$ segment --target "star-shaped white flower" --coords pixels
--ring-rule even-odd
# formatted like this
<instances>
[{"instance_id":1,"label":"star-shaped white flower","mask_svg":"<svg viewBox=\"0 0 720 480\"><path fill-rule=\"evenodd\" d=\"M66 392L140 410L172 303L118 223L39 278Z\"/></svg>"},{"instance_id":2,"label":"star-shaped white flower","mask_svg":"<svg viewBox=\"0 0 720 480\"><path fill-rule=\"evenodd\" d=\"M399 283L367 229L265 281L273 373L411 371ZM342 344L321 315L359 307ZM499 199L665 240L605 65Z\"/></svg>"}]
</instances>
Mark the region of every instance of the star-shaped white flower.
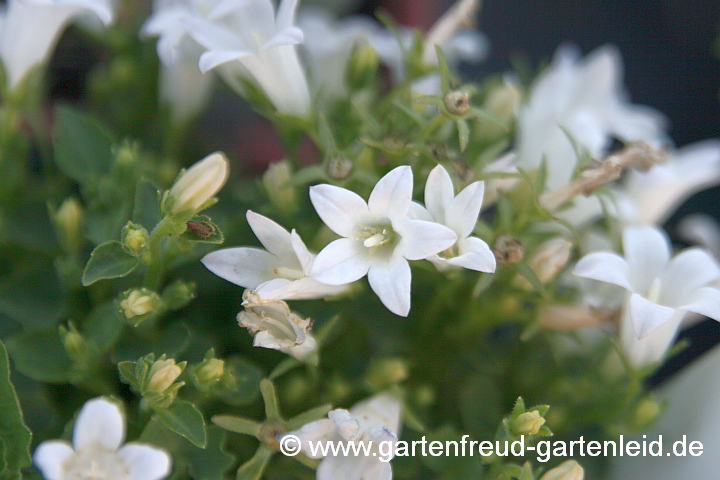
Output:
<instances>
[{"instance_id":1,"label":"star-shaped white flower","mask_svg":"<svg viewBox=\"0 0 720 480\"><path fill-rule=\"evenodd\" d=\"M720 321L720 290L706 286L720 278L720 269L711 255L702 249L692 248L682 251L671 259L671 249L669 239L659 228L647 227L627 227L623 233L624 258L612 252L597 252L586 255L577 264L574 271L575 275L617 285L630 292L629 312L637 339L643 339L663 325L688 312L694 312Z\"/></svg>"},{"instance_id":2,"label":"star-shaped white flower","mask_svg":"<svg viewBox=\"0 0 720 480\"><path fill-rule=\"evenodd\" d=\"M0 58L2 58L10 89L17 87L35 65L46 62L64 30L74 19L84 16L96 16L106 25L110 24L114 16L110 0L9 0L0 15Z\"/></svg>"},{"instance_id":3,"label":"star-shaped white flower","mask_svg":"<svg viewBox=\"0 0 720 480\"><path fill-rule=\"evenodd\" d=\"M408 316L411 300L411 271L408 260L422 260L449 248L456 243L457 235L450 229L437 223L409 218L408 213L412 202L413 174L409 165L394 168L376 184L367 202L354 192L338 187L326 184L310 187L310 198L319 216L330 229L344 238L333 241L318 254L311 271L312 277L321 282L333 285L341 285L353 282L367 275L370 286L389 310L400 316Z\"/></svg>"},{"instance_id":4,"label":"star-shaped white flower","mask_svg":"<svg viewBox=\"0 0 720 480\"><path fill-rule=\"evenodd\" d=\"M337 295L346 291L348 287L324 284L310 277L310 273L315 256L309 251L294 229L291 233L270 219L249 210L246 215L249 225L266 250L252 247L239 247L219 250L206 255L201 261L211 271L222 278L242 287L250 289L262 299L267 301L313 299Z\"/></svg>"},{"instance_id":5,"label":"star-shaped white flower","mask_svg":"<svg viewBox=\"0 0 720 480\"><path fill-rule=\"evenodd\" d=\"M296 435L300 442L301 451L312 458L323 458L318 455L313 455L309 442L318 442L313 445L328 442L338 444L349 441L360 442L373 442L373 448L370 455L344 456L340 455L336 456L330 455L324 458L317 469L317 480L336 480L340 479L357 480L392 480L392 469L389 461L394 455L394 447L399 433L402 408L400 401L387 393L381 393L356 405L348 411L343 409L337 409L330 412L328 418L309 423L297 431L288 433L288 435ZM393 446L392 450L381 451L379 447L381 444Z\"/></svg>"},{"instance_id":6,"label":"star-shaped white flower","mask_svg":"<svg viewBox=\"0 0 720 480\"><path fill-rule=\"evenodd\" d=\"M413 202L410 208L410 217L442 224L454 231L457 235L458 241L447 250L427 258L441 271L451 266L456 266L483 272L494 272L496 268L496 261L495 256L485 241L471 235L475 227L483 203L484 185L482 181L475 182L465 188L456 197L453 184L450 176L443 166L438 165L431 172L428 177L425 188L425 207Z\"/></svg>"},{"instance_id":7,"label":"star-shaped white flower","mask_svg":"<svg viewBox=\"0 0 720 480\"><path fill-rule=\"evenodd\" d=\"M72 446L65 441L57 440L42 442L36 449L33 457L35 464L43 474L46 480L76 480L80 479L127 480L159 480L167 476L171 469L171 458L164 450L145 444L131 442L122 446L125 434L125 419L119 407L114 403L100 397L85 403L77 417L73 431L73 439Z\"/></svg>"}]
</instances>

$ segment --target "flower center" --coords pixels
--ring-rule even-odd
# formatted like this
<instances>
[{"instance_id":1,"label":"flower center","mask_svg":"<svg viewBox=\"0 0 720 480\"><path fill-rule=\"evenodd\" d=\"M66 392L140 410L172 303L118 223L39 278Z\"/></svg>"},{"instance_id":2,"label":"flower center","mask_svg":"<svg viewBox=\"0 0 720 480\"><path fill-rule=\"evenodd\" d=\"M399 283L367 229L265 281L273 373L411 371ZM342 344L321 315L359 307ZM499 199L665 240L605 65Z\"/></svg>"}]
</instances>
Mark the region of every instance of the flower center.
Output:
<instances>
[{"instance_id":1,"label":"flower center","mask_svg":"<svg viewBox=\"0 0 720 480\"><path fill-rule=\"evenodd\" d=\"M395 244L398 236L390 225L384 225L370 226L358 223L357 226L358 228L355 234L355 239L363 244L364 247L368 248L370 254L372 254L382 247L387 246L391 246Z\"/></svg>"},{"instance_id":2,"label":"flower center","mask_svg":"<svg viewBox=\"0 0 720 480\"><path fill-rule=\"evenodd\" d=\"M123 460L113 452L106 449L95 444L76 452L64 465L65 475L64 480L127 480L129 477L129 472Z\"/></svg>"},{"instance_id":3,"label":"flower center","mask_svg":"<svg viewBox=\"0 0 720 480\"><path fill-rule=\"evenodd\" d=\"M659 278L655 278L652 282L646 296L646 299L654 303L658 303L660 299L661 295L661 282Z\"/></svg>"},{"instance_id":4,"label":"flower center","mask_svg":"<svg viewBox=\"0 0 720 480\"><path fill-rule=\"evenodd\" d=\"M456 241L456 243L447 249L439 253L438 256L439 256L445 259L449 259L457 257L459 254L459 250Z\"/></svg>"}]
</instances>

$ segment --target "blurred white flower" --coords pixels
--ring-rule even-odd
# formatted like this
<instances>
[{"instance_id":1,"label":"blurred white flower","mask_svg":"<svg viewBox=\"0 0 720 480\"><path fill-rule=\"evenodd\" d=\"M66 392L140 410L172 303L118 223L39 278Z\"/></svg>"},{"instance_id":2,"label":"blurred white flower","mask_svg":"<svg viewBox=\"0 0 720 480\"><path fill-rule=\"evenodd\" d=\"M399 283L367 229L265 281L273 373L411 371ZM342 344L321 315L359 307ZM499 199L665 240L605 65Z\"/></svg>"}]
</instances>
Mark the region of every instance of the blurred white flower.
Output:
<instances>
[{"instance_id":1,"label":"blurred white flower","mask_svg":"<svg viewBox=\"0 0 720 480\"><path fill-rule=\"evenodd\" d=\"M72 446L65 441L57 440L42 442L35 451L33 459L46 480L107 479L118 480L159 480L167 476L171 469L171 458L164 450L145 444L130 442L121 447L125 434L125 418L117 405L103 398L99 397L85 403L75 421Z\"/></svg>"},{"instance_id":2,"label":"blurred white flower","mask_svg":"<svg viewBox=\"0 0 720 480\"><path fill-rule=\"evenodd\" d=\"M456 196L452 180L445 168L438 164L431 172L428 177L425 188L425 207L412 202L409 213L411 218L439 223L448 227L457 234L458 241L447 250L427 258L440 270L445 270L452 265L482 272L495 272L496 262L495 256L485 241L471 235L475 227L483 202L484 182L475 182L468 186Z\"/></svg>"},{"instance_id":3,"label":"blurred white flower","mask_svg":"<svg viewBox=\"0 0 720 480\"><path fill-rule=\"evenodd\" d=\"M367 275L371 287L386 307L396 315L408 316L411 300L411 270L407 260L422 260L449 248L457 241L457 234L443 225L427 221L410 219L408 213L412 202L413 176L411 166L402 166L394 169L387 174L376 184L367 202L352 191L326 184L310 187L310 198L319 216L330 229L344 238L333 241L319 253L312 267L312 277L321 282L336 285L351 283Z\"/></svg>"},{"instance_id":4,"label":"blurred white flower","mask_svg":"<svg viewBox=\"0 0 720 480\"><path fill-rule=\"evenodd\" d=\"M682 219L679 223L678 228L678 232L683 239L689 242L700 246L710 251L716 259L720 260L720 224L715 218L705 214L693 214Z\"/></svg>"},{"instance_id":5,"label":"blurred white flower","mask_svg":"<svg viewBox=\"0 0 720 480\"><path fill-rule=\"evenodd\" d=\"M627 221L643 224L658 224L663 222L686 200L694 194L707 188L720 184L720 139L711 139L689 145L678 149L669 155L669 160L663 164L656 165L646 172L631 170L626 181L619 190L621 195L625 196L630 207L625 215Z\"/></svg>"},{"instance_id":6,"label":"blurred white flower","mask_svg":"<svg viewBox=\"0 0 720 480\"><path fill-rule=\"evenodd\" d=\"M533 86L527 104L521 108L518 117L518 137L517 152L520 165L526 168L537 168L545 158L548 167L547 187L551 190L567 185L572 177L577 161L576 154L568 135L595 158L602 157L614 137L624 141L644 140L656 144L663 140L665 120L659 113L649 108L628 103L622 84L622 63L619 52L613 47L605 46L597 49L580 62L576 51L562 46L557 52L551 66L537 78Z\"/></svg>"},{"instance_id":7,"label":"blurred white flower","mask_svg":"<svg viewBox=\"0 0 720 480\"><path fill-rule=\"evenodd\" d=\"M627 306L636 337L642 340L664 324L683 318L686 312L694 312L720 321L720 290L706 286L720 278L720 269L710 253L698 248L690 248L671 258L670 242L665 233L655 227L627 227L623 233L624 258L612 252L597 252L586 255L578 262L573 273L578 276L618 285L630 293Z\"/></svg>"},{"instance_id":8,"label":"blurred white flower","mask_svg":"<svg viewBox=\"0 0 720 480\"><path fill-rule=\"evenodd\" d=\"M237 320L240 326L248 329L254 337L253 346L275 349L301 360L308 358L318 347L315 339L309 332L313 322L309 319L301 318L290 310L289 306L284 301L267 301L251 290L246 290L243 295L245 309L237 314Z\"/></svg>"},{"instance_id":9,"label":"blurred white flower","mask_svg":"<svg viewBox=\"0 0 720 480\"><path fill-rule=\"evenodd\" d=\"M3 62L10 90L16 88L32 68L47 61L65 28L76 19L83 17L98 17L107 27L113 20L112 0L8 0L0 14L0 56Z\"/></svg>"},{"instance_id":10,"label":"blurred white flower","mask_svg":"<svg viewBox=\"0 0 720 480\"><path fill-rule=\"evenodd\" d=\"M310 442L316 445L326 442L332 442L336 445L346 442L372 442L373 449L369 451L370 455L326 456L317 468L317 480L353 479L358 480L391 480L392 470L389 460L394 456L394 448L401 425L402 404L398 399L384 392L357 404L349 410L337 409L330 412L328 418L306 424L299 430L287 434L297 436L300 441L301 451L311 458L323 458L313 455ZM393 449L383 451L381 445L391 446Z\"/></svg>"},{"instance_id":11,"label":"blurred white flower","mask_svg":"<svg viewBox=\"0 0 720 480\"><path fill-rule=\"evenodd\" d=\"M185 32L204 48L199 63L200 71L205 72L218 68L220 73L230 86L244 94L244 88L239 77L249 77L262 89L272 103L280 112L304 118L309 115L311 108L310 96L305 73L297 55L296 46L303 42L303 32L293 25L298 0L282 0L277 11L270 0L251 0L240 2L233 0L225 0L213 3L205 15L195 13L183 16L181 20Z\"/></svg>"},{"instance_id":12,"label":"blurred white flower","mask_svg":"<svg viewBox=\"0 0 720 480\"><path fill-rule=\"evenodd\" d=\"M349 287L324 284L310 277L314 256L308 249L295 231L289 232L273 221L249 210L246 215L249 225L266 250L250 247L239 247L219 250L206 255L201 261L211 271L222 278L245 288L251 289L265 301L278 300L321 298L341 294Z\"/></svg>"}]
</instances>

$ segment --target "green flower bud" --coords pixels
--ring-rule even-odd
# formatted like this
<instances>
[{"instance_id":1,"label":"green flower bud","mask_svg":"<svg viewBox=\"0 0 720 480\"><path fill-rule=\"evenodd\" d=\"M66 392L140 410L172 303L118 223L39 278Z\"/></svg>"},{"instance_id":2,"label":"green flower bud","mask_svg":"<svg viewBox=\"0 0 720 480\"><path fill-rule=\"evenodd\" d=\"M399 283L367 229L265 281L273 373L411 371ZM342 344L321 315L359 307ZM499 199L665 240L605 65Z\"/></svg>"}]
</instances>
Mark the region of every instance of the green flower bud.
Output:
<instances>
[{"instance_id":1,"label":"green flower bud","mask_svg":"<svg viewBox=\"0 0 720 480\"><path fill-rule=\"evenodd\" d=\"M90 352L89 347L84 337L77 330L75 326L71 321L68 325L69 329L62 326L59 327L60 334L62 338L63 344L68 355L74 362L81 362L87 359Z\"/></svg>"},{"instance_id":2,"label":"green flower bud","mask_svg":"<svg viewBox=\"0 0 720 480\"><path fill-rule=\"evenodd\" d=\"M583 480L584 476L584 469L574 460L567 460L558 466L550 470L543 475L540 480Z\"/></svg>"},{"instance_id":3,"label":"green flower bud","mask_svg":"<svg viewBox=\"0 0 720 480\"><path fill-rule=\"evenodd\" d=\"M483 108L499 120L508 124L513 120L522 100L522 93L516 84L511 81L505 80L501 86L491 91L484 103Z\"/></svg>"},{"instance_id":4,"label":"green flower bud","mask_svg":"<svg viewBox=\"0 0 720 480\"><path fill-rule=\"evenodd\" d=\"M536 435L544 424L546 420L541 415L538 411L535 410L523 413L510 422L510 427L513 433L518 436L525 435Z\"/></svg>"},{"instance_id":5,"label":"green flower bud","mask_svg":"<svg viewBox=\"0 0 720 480\"><path fill-rule=\"evenodd\" d=\"M451 91L444 96L443 101L447 111L455 115L464 115L470 110L469 95L470 94L457 91Z\"/></svg>"},{"instance_id":6,"label":"green flower bud","mask_svg":"<svg viewBox=\"0 0 720 480\"><path fill-rule=\"evenodd\" d=\"M163 211L172 215L184 212L197 212L203 209L224 186L229 176L229 162L223 153L215 152L196 163L187 170L182 172L163 200Z\"/></svg>"},{"instance_id":7,"label":"green flower bud","mask_svg":"<svg viewBox=\"0 0 720 480\"><path fill-rule=\"evenodd\" d=\"M82 246L84 242L84 209L77 199L71 197L64 200L53 216L59 241L66 250L73 252L79 250Z\"/></svg>"},{"instance_id":8,"label":"green flower bud","mask_svg":"<svg viewBox=\"0 0 720 480\"><path fill-rule=\"evenodd\" d=\"M370 82L370 81L377 73L379 62L377 52L373 46L369 45L363 45L355 48L350 59L347 77L349 85L353 88L361 88Z\"/></svg>"},{"instance_id":9,"label":"green flower bud","mask_svg":"<svg viewBox=\"0 0 720 480\"><path fill-rule=\"evenodd\" d=\"M175 381L182 373L186 364L185 362L177 365L176 364L174 359L159 359L153 363L149 373L150 379L147 388L147 390L159 393L165 392Z\"/></svg>"},{"instance_id":10,"label":"green flower bud","mask_svg":"<svg viewBox=\"0 0 720 480\"><path fill-rule=\"evenodd\" d=\"M380 389L392 385L400 383L408 378L409 374L409 369L405 360L398 358L388 358L372 362L367 377L368 382L374 387Z\"/></svg>"},{"instance_id":11,"label":"green flower bud","mask_svg":"<svg viewBox=\"0 0 720 480\"><path fill-rule=\"evenodd\" d=\"M293 172L290 163L286 160L271 163L265 172L262 177L262 182L270 202L275 209L284 212L293 212L297 210L298 205L296 192L294 187L290 184Z\"/></svg>"},{"instance_id":12,"label":"green flower bud","mask_svg":"<svg viewBox=\"0 0 720 480\"><path fill-rule=\"evenodd\" d=\"M639 401L635 408L635 422L639 427L644 427L652 423L662 412L662 407L653 397L646 397Z\"/></svg>"},{"instance_id":13,"label":"green flower bud","mask_svg":"<svg viewBox=\"0 0 720 480\"><path fill-rule=\"evenodd\" d=\"M141 226L132 222L128 222L128 224L123 228L121 236L123 247L127 253L136 257L137 257L146 251L149 243L149 235L147 230Z\"/></svg>"},{"instance_id":14,"label":"green flower bud","mask_svg":"<svg viewBox=\"0 0 720 480\"><path fill-rule=\"evenodd\" d=\"M139 145L135 142L125 140L119 145L113 148L113 152L116 165L125 168L129 167L137 163L139 156Z\"/></svg>"},{"instance_id":15,"label":"green flower bud","mask_svg":"<svg viewBox=\"0 0 720 480\"><path fill-rule=\"evenodd\" d=\"M353 170L353 164L352 160L344 156L334 156L329 158L326 165L326 169L329 177L336 180L341 180L347 178Z\"/></svg>"},{"instance_id":16,"label":"green flower bud","mask_svg":"<svg viewBox=\"0 0 720 480\"><path fill-rule=\"evenodd\" d=\"M220 359L211 358L204 361L195 372L195 375L198 382L202 384L208 384L213 382L222 378L225 372L224 361Z\"/></svg>"}]
</instances>

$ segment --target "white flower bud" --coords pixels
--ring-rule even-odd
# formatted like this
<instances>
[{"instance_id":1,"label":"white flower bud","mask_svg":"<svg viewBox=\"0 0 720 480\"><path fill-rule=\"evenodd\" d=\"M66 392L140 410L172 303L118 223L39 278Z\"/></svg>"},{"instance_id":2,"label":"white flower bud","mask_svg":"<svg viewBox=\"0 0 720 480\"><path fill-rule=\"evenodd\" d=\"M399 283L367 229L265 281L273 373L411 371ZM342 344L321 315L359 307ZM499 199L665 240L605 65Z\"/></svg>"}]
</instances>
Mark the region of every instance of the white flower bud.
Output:
<instances>
[{"instance_id":1,"label":"white flower bud","mask_svg":"<svg viewBox=\"0 0 720 480\"><path fill-rule=\"evenodd\" d=\"M165 392L175 381L182 373L184 367L176 364L174 359L162 359L154 362L150 371L150 380L148 384L148 390L160 393Z\"/></svg>"},{"instance_id":2,"label":"white flower bud","mask_svg":"<svg viewBox=\"0 0 720 480\"><path fill-rule=\"evenodd\" d=\"M205 361L203 365L199 367L195 373L198 381L202 383L209 383L220 378L224 375L224 361L220 359L212 358Z\"/></svg>"},{"instance_id":3,"label":"white flower bud","mask_svg":"<svg viewBox=\"0 0 720 480\"><path fill-rule=\"evenodd\" d=\"M584 476L584 469L574 460L567 460L558 466L550 470L543 475L540 480L583 480Z\"/></svg>"},{"instance_id":4,"label":"white flower bud","mask_svg":"<svg viewBox=\"0 0 720 480\"><path fill-rule=\"evenodd\" d=\"M153 299L151 295L139 289L131 291L127 298L120 302L120 306L128 319L138 316L145 315L153 310Z\"/></svg>"},{"instance_id":5,"label":"white flower bud","mask_svg":"<svg viewBox=\"0 0 720 480\"><path fill-rule=\"evenodd\" d=\"M82 206L76 198L71 197L64 200L55 213L54 218L60 241L63 246L70 250L77 250L83 245L83 233L84 211Z\"/></svg>"},{"instance_id":6,"label":"white flower bud","mask_svg":"<svg viewBox=\"0 0 720 480\"><path fill-rule=\"evenodd\" d=\"M169 191L167 199L170 215L188 211L197 211L220 191L228 179L229 171L229 162L223 153L217 152L206 157L181 174Z\"/></svg>"},{"instance_id":7,"label":"white flower bud","mask_svg":"<svg viewBox=\"0 0 720 480\"><path fill-rule=\"evenodd\" d=\"M537 410L532 410L534 411L526 412L521 414L511 422L511 430L518 435L534 435L538 433L540 429L545 423L545 418L543 418Z\"/></svg>"}]
</instances>

